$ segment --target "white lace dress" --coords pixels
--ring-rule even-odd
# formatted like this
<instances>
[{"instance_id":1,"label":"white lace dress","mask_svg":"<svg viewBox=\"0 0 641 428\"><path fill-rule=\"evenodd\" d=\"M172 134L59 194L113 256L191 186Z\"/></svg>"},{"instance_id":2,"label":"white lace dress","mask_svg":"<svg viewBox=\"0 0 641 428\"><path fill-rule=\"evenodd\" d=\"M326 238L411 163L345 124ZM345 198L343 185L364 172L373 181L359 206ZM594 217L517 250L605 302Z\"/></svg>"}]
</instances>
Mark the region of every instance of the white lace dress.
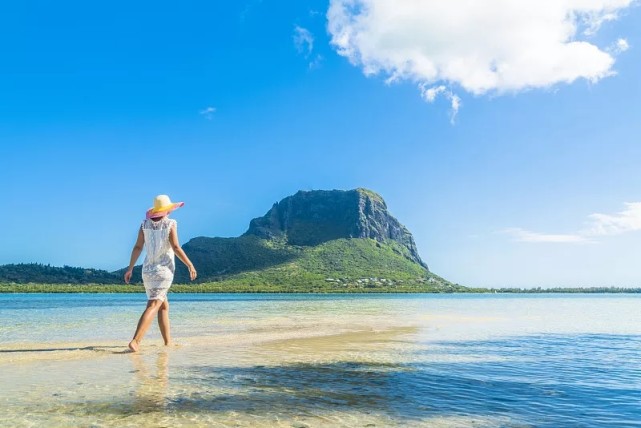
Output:
<instances>
[{"instance_id":1,"label":"white lace dress","mask_svg":"<svg viewBox=\"0 0 641 428\"><path fill-rule=\"evenodd\" d=\"M141 226L144 235L146 254L142 269L142 276L148 300L159 300L164 301L168 291L173 281L175 268L175 255L169 240L169 235L171 228L177 228L177 224L176 220L165 217L157 222L150 219L145 220Z\"/></svg>"}]
</instances>

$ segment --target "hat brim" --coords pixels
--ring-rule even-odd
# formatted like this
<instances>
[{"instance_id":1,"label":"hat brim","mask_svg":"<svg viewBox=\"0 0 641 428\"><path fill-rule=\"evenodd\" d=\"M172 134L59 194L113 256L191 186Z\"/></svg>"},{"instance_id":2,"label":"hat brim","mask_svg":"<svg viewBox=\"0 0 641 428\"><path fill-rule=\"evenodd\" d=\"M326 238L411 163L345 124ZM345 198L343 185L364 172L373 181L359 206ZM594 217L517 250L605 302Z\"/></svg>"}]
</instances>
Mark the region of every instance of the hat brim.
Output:
<instances>
[{"instance_id":1,"label":"hat brim","mask_svg":"<svg viewBox=\"0 0 641 428\"><path fill-rule=\"evenodd\" d=\"M173 203L167 206L163 207L157 209L151 208L147 211L146 216L147 219L162 217L179 208L183 206L185 202L176 202L178 203Z\"/></svg>"}]
</instances>

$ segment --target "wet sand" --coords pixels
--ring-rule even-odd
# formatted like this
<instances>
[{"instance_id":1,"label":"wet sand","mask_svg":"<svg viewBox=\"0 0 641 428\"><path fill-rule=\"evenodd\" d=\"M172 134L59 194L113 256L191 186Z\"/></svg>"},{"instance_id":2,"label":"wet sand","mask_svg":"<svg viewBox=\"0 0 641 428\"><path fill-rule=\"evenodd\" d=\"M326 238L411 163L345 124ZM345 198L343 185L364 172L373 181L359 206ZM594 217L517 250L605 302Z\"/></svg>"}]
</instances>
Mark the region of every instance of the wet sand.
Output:
<instances>
[{"instance_id":1,"label":"wet sand","mask_svg":"<svg viewBox=\"0 0 641 428\"><path fill-rule=\"evenodd\" d=\"M384 426L403 425L411 419L412 425L451 426L472 423L469 418L455 416L420 418L420 413L395 411L399 403L390 404L389 389L376 386L377 382L385 382L386 374L397 370L419 345L416 341L420 326L410 319L395 319L386 315L327 316L317 313L305 320L288 317L262 317L259 323L248 322L242 329L229 333L177 337L175 346L166 347L155 337L146 338L139 353L128 353L125 341L62 341L39 343L13 343L0 345L0 376L3 388L0 396L7 410L0 416L2 426L222 426L281 426L285 427L326 426ZM474 417L475 424L494 424Z\"/></svg>"},{"instance_id":2,"label":"wet sand","mask_svg":"<svg viewBox=\"0 0 641 428\"><path fill-rule=\"evenodd\" d=\"M0 347L0 376L3 386L2 401L10 406L0 417L2 426L31 426L41 424L51 426L322 426L387 426L396 422L385 413L377 414L359 408L360 394L334 390L343 376L351 376L370 366L376 372L393 369L398 362L398 355L390 350L411 346L408 336L416 332L416 327L403 326L363 330L362 327L318 330L285 329L281 325L269 334L262 328L255 331L251 329L241 334L181 338L176 346L164 347L156 340L145 340L140 353L129 353L122 342L89 342L23 343Z\"/></svg>"}]
</instances>

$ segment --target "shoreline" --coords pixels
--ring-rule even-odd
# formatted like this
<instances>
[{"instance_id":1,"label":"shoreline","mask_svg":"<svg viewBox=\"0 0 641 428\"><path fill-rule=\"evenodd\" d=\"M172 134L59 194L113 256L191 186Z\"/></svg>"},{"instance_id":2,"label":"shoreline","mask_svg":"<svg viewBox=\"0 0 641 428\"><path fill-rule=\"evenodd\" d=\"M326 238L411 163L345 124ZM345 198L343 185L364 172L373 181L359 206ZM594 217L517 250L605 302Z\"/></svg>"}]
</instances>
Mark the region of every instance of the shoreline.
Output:
<instances>
[{"instance_id":1,"label":"shoreline","mask_svg":"<svg viewBox=\"0 0 641 428\"><path fill-rule=\"evenodd\" d=\"M218 293L233 294L395 294L636 294L641 293L641 288L607 287L565 288L566 287L524 289L514 288L468 288L462 287L455 290L434 289L418 286L362 288L354 287L345 288L323 287L309 287L305 289L298 286L251 285L243 286L236 285L228 286L218 283L189 284L174 284L171 288L172 293L214 294ZM11 294L22 293L26 294L45 293L79 294L90 293L124 294L139 293L145 293L142 284L135 285L113 284L41 284L37 283L17 284L0 284L0 294Z\"/></svg>"}]
</instances>

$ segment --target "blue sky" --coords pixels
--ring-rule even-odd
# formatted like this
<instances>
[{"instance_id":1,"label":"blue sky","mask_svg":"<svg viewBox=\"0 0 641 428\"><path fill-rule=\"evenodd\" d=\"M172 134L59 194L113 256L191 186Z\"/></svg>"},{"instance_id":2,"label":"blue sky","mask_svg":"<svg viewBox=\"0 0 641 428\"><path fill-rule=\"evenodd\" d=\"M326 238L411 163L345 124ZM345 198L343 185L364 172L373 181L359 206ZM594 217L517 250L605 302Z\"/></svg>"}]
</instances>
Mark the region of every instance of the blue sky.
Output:
<instances>
[{"instance_id":1,"label":"blue sky","mask_svg":"<svg viewBox=\"0 0 641 428\"><path fill-rule=\"evenodd\" d=\"M245 231L251 218L263 215L273 203L299 190L369 188L383 195L391 212L414 233L420 253L434 272L466 286L641 286L641 206L640 143L641 8L624 0L597 0L598 12L567 9L578 16L574 33L556 11L542 11L540 23L507 8L504 0L488 0L485 12L461 10L463 2L453 1L449 10L435 2L397 2L392 15L381 0L285 1L253 0L233 2L112 2L108 3L23 1L0 7L0 171L5 207L0 219L5 231L0 263L36 262L114 269L126 266L139 222L156 194L165 193L187 204L175 213L182 243L195 236L237 236ZM441 29L432 18L461 24ZM551 41L558 30L572 33ZM477 58L491 59L488 67Z\"/></svg>"}]
</instances>

